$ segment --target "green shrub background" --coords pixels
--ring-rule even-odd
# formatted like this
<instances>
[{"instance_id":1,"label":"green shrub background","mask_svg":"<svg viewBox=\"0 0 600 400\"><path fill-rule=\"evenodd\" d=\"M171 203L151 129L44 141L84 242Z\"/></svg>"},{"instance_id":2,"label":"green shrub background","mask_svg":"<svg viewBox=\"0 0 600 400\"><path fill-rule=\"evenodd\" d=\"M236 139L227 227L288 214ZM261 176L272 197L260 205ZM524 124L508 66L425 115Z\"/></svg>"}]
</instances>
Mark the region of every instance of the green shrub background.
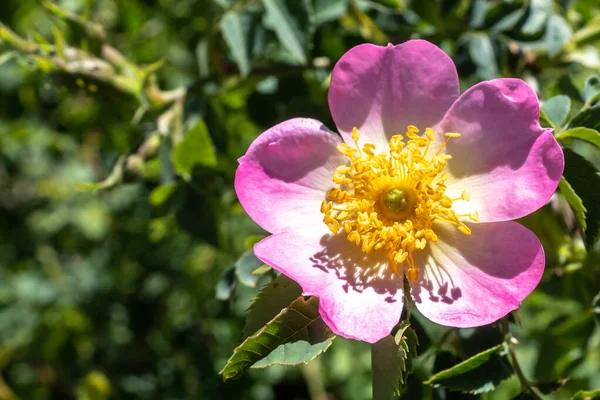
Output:
<instances>
[{"instance_id":1,"label":"green shrub background","mask_svg":"<svg viewBox=\"0 0 600 400\"><path fill-rule=\"evenodd\" d=\"M600 0L427 0L59 0L1 0L0 5L0 399L85 399L369 399L372 393L369 345L337 338L327 352L306 366L252 369L236 380L225 382L218 374L242 338L246 310L260 288L274 277L273 271L251 274L256 265L239 257L266 234L249 219L236 199L232 183L237 162L255 137L269 127L290 117L313 117L335 130L328 108L327 93L331 68L343 53L359 43L394 44L420 37L439 45L456 62L463 91L478 81L500 77L519 77L529 82L544 103L543 126L551 126L568 153L565 176L581 199L563 187L547 206L520 221L537 233L544 245L548 265L541 284L512 317L510 328L519 344L513 343L523 375L547 398L566 399L600 387L600 268L597 240L600 217L600 104ZM433 374L504 340L499 326L458 330L435 325L416 315L412 321L420 341L413 373L402 390L404 399L527 398L516 374L497 372L510 366L505 359L476 373L488 378L480 387L465 390L464 381L435 387L423 383ZM560 135L583 126L588 134Z\"/></svg>"}]
</instances>

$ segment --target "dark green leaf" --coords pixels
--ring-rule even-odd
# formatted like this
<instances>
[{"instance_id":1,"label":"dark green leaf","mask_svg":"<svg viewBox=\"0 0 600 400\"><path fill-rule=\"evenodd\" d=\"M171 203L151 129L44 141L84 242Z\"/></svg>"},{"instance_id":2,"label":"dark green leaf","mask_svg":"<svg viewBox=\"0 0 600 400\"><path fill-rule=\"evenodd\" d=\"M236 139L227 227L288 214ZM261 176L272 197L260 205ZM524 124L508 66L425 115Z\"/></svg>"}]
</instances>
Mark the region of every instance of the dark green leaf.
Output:
<instances>
[{"instance_id":1,"label":"dark green leaf","mask_svg":"<svg viewBox=\"0 0 600 400\"><path fill-rule=\"evenodd\" d=\"M571 104L570 98L565 95L559 95L551 98L544 103L542 107L542 110L545 114L548 117L555 127L559 128L564 122L570 110Z\"/></svg>"},{"instance_id":2,"label":"dark green leaf","mask_svg":"<svg viewBox=\"0 0 600 400\"><path fill-rule=\"evenodd\" d=\"M592 312L593 312L597 322L600 324L600 292L593 298L592 303Z\"/></svg>"},{"instance_id":3,"label":"dark green leaf","mask_svg":"<svg viewBox=\"0 0 600 400\"><path fill-rule=\"evenodd\" d=\"M590 128L596 130L600 130L600 105L597 105L590 108L583 110L572 119L569 124L569 128L583 127Z\"/></svg>"},{"instance_id":4,"label":"dark green leaf","mask_svg":"<svg viewBox=\"0 0 600 400\"><path fill-rule=\"evenodd\" d=\"M263 359L253 364L251 368L265 368L274 365L294 366L297 365L306 364L328 349L335 337L334 335L319 343L313 344L303 340L291 343L286 343L279 346Z\"/></svg>"},{"instance_id":5,"label":"dark green leaf","mask_svg":"<svg viewBox=\"0 0 600 400\"><path fill-rule=\"evenodd\" d=\"M237 12L228 12L223 17L221 21L221 29L225 40L230 49L242 76L247 76L250 71L250 63L248 55L248 47L246 29L244 29L242 18Z\"/></svg>"},{"instance_id":6,"label":"dark green leaf","mask_svg":"<svg viewBox=\"0 0 600 400\"><path fill-rule=\"evenodd\" d=\"M412 371L413 361L417 356L416 348L418 344L418 340L415 332L410 326L409 321L403 321L398 325L398 330L395 335L386 337L371 346L372 377L373 387L373 399L393 399L394 395L399 393L399 385L407 383L407 377Z\"/></svg>"},{"instance_id":7,"label":"dark green leaf","mask_svg":"<svg viewBox=\"0 0 600 400\"><path fill-rule=\"evenodd\" d=\"M536 387L541 393L546 394L550 394L557 391L561 390L565 385L569 379L564 379L559 379L547 381L538 381L532 382L532 385Z\"/></svg>"},{"instance_id":8,"label":"dark green leaf","mask_svg":"<svg viewBox=\"0 0 600 400\"><path fill-rule=\"evenodd\" d=\"M586 226L586 222L585 215L587 211L583 204L581 198L576 194L571 186L563 176L559 183L559 189L571 207L580 226L585 232Z\"/></svg>"},{"instance_id":9,"label":"dark green leaf","mask_svg":"<svg viewBox=\"0 0 600 400\"><path fill-rule=\"evenodd\" d=\"M267 11L267 15L271 20L273 24L273 28L278 38L282 44L295 58L299 63L306 64L307 60L305 49L303 44L302 31L288 10L283 0L262 0Z\"/></svg>"},{"instance_id":10,"label":"dark green leaf","mask_svg":"<svg viewBox=\"0 0 600 400\"><path fill-rule=\"evenodd\" d=\"M584 99L586 104L591 105L595 103L600 95L600 78L597 76L592 76L587 78L584 89Z\"/></svg>"},{"instance_id":11,"label":"dark green leaf","mask_svg":"<svg viewBox=\"0 0 600 400\"><path fill-rule=\"evenodd\" d=\"M587 227L585 233L587 247L592 247L598 237L600 226L600 208L596 206L600 203L600 175L597 170L591 163L569 148L564 148L565 164L564 176L574 191L581 199L585 208L587 209L586 222Z\"/></svg>"},{"instance_id":12,"label":"dark green leaf","mask_svg":"<svg viewBox=\"0 0 600 400\"><path fill-rule=\"evenodd\" d=\"M473 394L479 394L493 390L501 381L511 376L512 372L499 354L503 348L503 345L497 345L474 356L448 369L439 372L434 375L424 383L433 385L434 387L441 386L452 390L456 390Z\"/></svg>"},{"instance_id":13,"label":"dark green leaf","mask_svg":"<svg viewBox=\"0 0 600 400\"><path fill-rule=\"evenodd\" d=\"M215 290L215 297L219 300L227 300L230 298L235 282L235 266L230 266L225 270L220 278L217 283Z\"/></svg>"},{"instance_id":14,"label":"dark green leaf","mask_svg":"<svg viewBox=\"0 0 600 400\"><path fill-rule=\"evenodd\" d=\"M239 346L235 349L233 354L221 372L225 380L236 378L253 364L265 357L282 344L296 342L302 340L312 344L320 343L331 337L332 333L320 316L318 308L318 298L312 297L307 300L303 297L299 297L254 335L249 337Z\"/></svg>"},{"instance_id":15,"label":"dark green leaf","mask_svg":"<svg viewBox=\"0 0 600 400\"><path fill-rule=\"evenodd\" d=\"M302 293L301 287L291 279L284 275L280 275L263 288L248 309L246 324L243 332L245 338L255 333L271 320Z\"/></svg>"},{"instance_id":16,"label":"dark green leaf","mask_svg":"<svg viewBox=\"0 0 600 400\"><path fill-rule=\"evenodd\" d=\"M371 345L372 382L373 384L373 400L392 400L395 396L399 394L400 377L402 372L401 368L404 361L401 359L399 347L392 336L388 336Z\"/></svg>"}]
</instances>

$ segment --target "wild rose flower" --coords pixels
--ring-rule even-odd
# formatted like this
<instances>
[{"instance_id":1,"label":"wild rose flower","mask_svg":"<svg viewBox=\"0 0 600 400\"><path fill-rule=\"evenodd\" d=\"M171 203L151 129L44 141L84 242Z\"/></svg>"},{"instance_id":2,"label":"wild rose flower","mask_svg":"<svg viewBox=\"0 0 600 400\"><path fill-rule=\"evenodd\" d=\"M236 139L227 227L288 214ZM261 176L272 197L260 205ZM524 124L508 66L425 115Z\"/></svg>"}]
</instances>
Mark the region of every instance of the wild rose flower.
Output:
<instances>
[{"instance_id":1,"label":"wild rose flower","mask_svg":"<svg viewBox=\"0 0 600 400\"><path fill-rule=\"evenodd\" d=\"M251 218L272 235L254 246L256 257L299 283L305 295L319 296L321 316L333 331L345 337L374 343L389 334L402 315L404 275L410 280L411 294L419 311L435 323L457 327L472 327L491 323L515 310L540 281L544 267L544 252L538 239L531 231L511 220L525 216L543 206L555 191L563 171L563 153L550 130L539 127L539 101L531 88L520 79L498 79L480 83L460 95L457 72L450 58L434 45L418 39L395 46L360 45L347 52L333 69L328 103L341 138L314 119L290 119L260 134L239 162L234 185L240 201Z\"/></svg>"}]
</instances>

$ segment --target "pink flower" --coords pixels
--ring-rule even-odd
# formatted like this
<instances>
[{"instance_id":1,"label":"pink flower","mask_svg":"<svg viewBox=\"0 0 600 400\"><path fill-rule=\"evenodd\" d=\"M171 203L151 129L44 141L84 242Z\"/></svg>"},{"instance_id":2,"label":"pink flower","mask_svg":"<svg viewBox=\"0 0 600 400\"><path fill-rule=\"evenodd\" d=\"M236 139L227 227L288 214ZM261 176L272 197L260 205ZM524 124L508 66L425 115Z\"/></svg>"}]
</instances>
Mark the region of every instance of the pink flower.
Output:
<instances>
[{"instance_id":1,"label":"pink flower","mask_svg":"<svg viewBox=\"0 0 600 400\"><path fill-rule=\"evenodd\" d=\"M321 316L333 331L345 337L374 343L389 334L402 315L404 274L410 280L412 298L420 312L435 323L457 327L472 327L491 323L517 308L540 281L544 268L544 251L535 234L513 221L543 207L555 190L563 172L563 153L550 130L539 127L539 102L533 90L520 79L498 79L477 84L460 96L457 72L450 58L434 45L420 39L393 46L360 45L347 52L333 69L329 94L330 109L341 138L314 119L290 119L259 135L239 162L235 182L236 193L249 216L272 235L254 246L257 258L298 282L306 295L319 296Z\"/></svg>"}]
</instances>

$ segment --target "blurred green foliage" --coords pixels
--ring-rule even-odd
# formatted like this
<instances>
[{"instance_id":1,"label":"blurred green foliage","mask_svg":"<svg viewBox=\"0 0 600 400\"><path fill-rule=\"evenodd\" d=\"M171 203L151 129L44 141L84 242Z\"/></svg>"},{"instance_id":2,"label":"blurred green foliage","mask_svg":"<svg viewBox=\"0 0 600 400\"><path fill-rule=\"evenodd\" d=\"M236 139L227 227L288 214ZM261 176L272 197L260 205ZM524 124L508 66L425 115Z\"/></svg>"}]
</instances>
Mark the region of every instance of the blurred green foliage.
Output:
<instances>
[{"instance_id":1,"label":"blurred green foliage","mask_svg":"<svg viewBox=\"0 0 600 400\"><path fill-rule=\"evenodd\" d=\"M218 374L244 336L245 311L259 290L276 276L247 251L266 234L250 220L236 200L232 182L237 161L258 134L283 119L301 116L319 119L334 129L326 101L330 72L337 59L353 45L366 42L385 44L423 37L443 48L457 64L463 90L483 79L520 76L536 90L544 104L541 124L552 127L566 151L565 179L550 205L520 221L535 231L544 244L548 266L540 286L508 320L489 327L459 330L437 326L414 314L411 322L418 338L418 358L410 361L413 372L401 388L403 398L594 398L600 385L600 266L597 240L600 216L600 111L600 1L594 0L62 0L2 0L0 12L0 399L294 399L313 398L366 399L371 397L371 359L369 345L337 338L326 352L306 366L253 369L226 384ZM472 356L467 368L441 372Z\"/></svg>"}]
</instances>

